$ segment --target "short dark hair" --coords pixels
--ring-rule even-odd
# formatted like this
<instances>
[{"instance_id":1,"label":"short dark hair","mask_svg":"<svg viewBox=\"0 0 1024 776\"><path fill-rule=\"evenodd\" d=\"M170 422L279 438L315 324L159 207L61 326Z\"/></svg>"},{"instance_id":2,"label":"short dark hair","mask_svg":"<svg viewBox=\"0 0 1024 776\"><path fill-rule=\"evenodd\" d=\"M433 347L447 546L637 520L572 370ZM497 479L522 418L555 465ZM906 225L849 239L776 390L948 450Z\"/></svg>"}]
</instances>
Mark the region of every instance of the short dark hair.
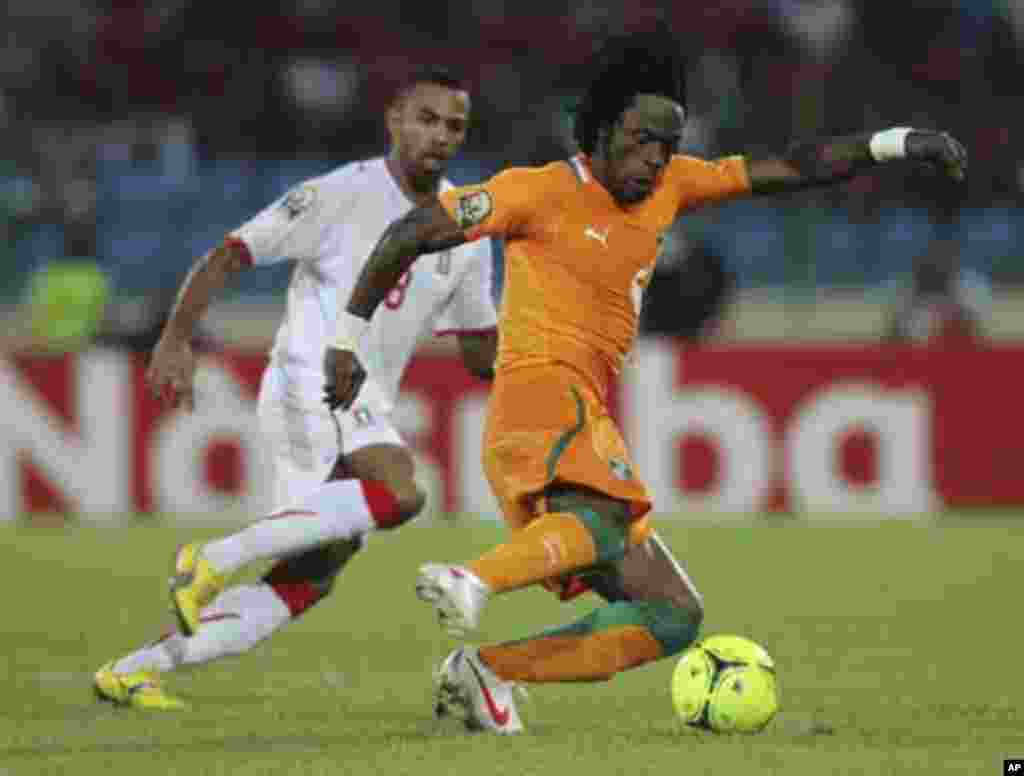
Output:
<instances>
[{"instance_id":1,"label":"short dark hair","mask_svg":"<svg viewBox=\"0 0 1024 776\"><path fill-rule=\"evenodd\" d=\"M446 67L438 65L427 65L410 72L396 90L391 103L395 104L402 100L408 93L421 84L435 84L455 90L466 90L463 79Z\"/></svg>"},{"instance_id":2,"label":"short dark hair","mask_svg":"<svg viewBox=\"0 0 1024 776\"><path fill-rule=\"evenodd\" d=\"M593 56L587 66L587 85L581 101L574 111L574 137L582 151L589 154L595 150L600 129L615 123L639 94L652 94L670 99L685 107L686 95L686 61L679 43L664 24L659 24L653 31L610 37Z\"/></svg>"}]
</instances>

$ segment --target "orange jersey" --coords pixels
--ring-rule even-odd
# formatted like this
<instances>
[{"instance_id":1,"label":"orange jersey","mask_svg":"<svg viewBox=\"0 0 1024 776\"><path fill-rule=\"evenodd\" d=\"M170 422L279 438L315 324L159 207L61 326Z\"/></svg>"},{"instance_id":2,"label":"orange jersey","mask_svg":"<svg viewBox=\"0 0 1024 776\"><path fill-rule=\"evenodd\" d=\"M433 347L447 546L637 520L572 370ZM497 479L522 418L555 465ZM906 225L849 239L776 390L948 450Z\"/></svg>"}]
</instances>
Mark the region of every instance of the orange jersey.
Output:
<instances>
[{"instance_id":1,"label":"orange jersey","mask_svg":"<svg viewBox=\"0 0 1024 776\"><path fill-rule=\"evenodd\" d=\"M591 173L585 155L537 168L509 168L482 184L455 188L440 194L440 202L471 240L490 235L505 238L505 281L500 323L500 345L497 367L500 371L526 365L556 362L569 363L594 380L602 394L610 376L618 372L635 339L643 292L654 270L660 236L682 212L749 192L750 184L743 157L730 157L712 162L681 155L673 156L656 189L644 201L622 208Z\"/></svg>"}]
</instances>

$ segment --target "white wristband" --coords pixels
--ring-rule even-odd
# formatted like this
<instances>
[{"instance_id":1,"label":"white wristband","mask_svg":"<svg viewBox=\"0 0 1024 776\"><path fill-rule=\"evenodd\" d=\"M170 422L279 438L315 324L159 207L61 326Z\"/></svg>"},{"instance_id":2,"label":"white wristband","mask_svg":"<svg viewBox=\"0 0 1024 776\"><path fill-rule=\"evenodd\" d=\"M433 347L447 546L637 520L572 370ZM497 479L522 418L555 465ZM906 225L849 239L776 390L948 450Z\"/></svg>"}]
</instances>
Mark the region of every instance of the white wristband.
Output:
<instances>
[{"instance_id":1,"label":"white wristband","mask_svg":"<svg viewBox=\"0 0 1024 776\"><path fill-rule=\"evenodd\" d=\"M334 337L329 345L338 350L350 351L355 352L359 343L365 334L369 326L369 321L343 310L339 314L336 324Z\"/></svg>"},{"instance_id":2,"label":"white wristband","mask_svg":"<svg viewBox=\"0 0 1024 776\"><path fill-rule=\"evenodd\" d=\"M880 162L906 158L905 140L913 129L904 127L898 127L885 130L873 134L869 142L870 152L875 161Z\"/></svg>"}]
</instances>

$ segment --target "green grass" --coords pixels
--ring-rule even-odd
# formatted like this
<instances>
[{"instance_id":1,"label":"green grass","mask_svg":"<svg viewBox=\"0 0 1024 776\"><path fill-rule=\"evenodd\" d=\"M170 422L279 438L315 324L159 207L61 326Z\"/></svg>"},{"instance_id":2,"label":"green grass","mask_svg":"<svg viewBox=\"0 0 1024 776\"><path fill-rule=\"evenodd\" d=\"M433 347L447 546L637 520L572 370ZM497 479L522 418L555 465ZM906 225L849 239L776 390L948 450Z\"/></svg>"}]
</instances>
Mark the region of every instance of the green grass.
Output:
<instances>
[{"instance_id":1,"label":"green grass","mask_svg":"<svg viewBox=\"0 0 1024 776\"><path fill-rule=\"evenodd\" d=\"M415 567L422 560L460 560L493 543L501 534L490 524L416 526L373 540L343 576L331 598L249 655L171 677L169 684L194 705L190 713L166 715L111 708L91 699L89 680L97 665L156 635L166 623L163 589L171 551L185 537L213 534L149 521L126 529L13 525L2 530L3 625L0 632L0 776L126 774L303 774L461 774L562 776L566 774L996 774L1004 757L1024 756L1020 558L1024 558L1024 522L974 517L945 518L926 526L903 523L806 527L787 521L720 527L661 520L662 534L688 566L707 600L706 632L738 632L763 642L778 662L784 709L766 733L746 739L682 732L673 717L667 690L673 663L667 661L622 675L609 684L536 686L522 710L529 732L513 740L466 734L453 722L435 723L431 715L431 669L448 649L429 611L411 594ZM538 590L493 600L484 623L486 637L511 637L576 616L592 601L563 605Z\"/></svg>"}]
</instances>

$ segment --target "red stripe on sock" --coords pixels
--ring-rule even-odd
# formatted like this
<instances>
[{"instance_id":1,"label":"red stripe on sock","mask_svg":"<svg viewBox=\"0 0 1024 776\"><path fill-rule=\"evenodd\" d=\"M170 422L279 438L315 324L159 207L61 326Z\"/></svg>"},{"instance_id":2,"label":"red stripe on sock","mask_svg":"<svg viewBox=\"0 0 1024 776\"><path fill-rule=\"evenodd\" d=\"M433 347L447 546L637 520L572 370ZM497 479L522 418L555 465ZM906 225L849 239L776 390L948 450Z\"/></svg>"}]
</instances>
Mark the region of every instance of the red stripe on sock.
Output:
<instances>
[{"instance_id":1,"label":"red stripe on sock","mask_svg":"<svg viewBox=\"0 0 1024 776\"><path fill-rule=\"evenodd\" d=\"M402 522L402 517L398 502L389 489L379 482L371 480L359 480L363 493L369 507L371 515L377 527L384 529L395 527Z\"/></svg>"},{"instance_id":2,"label":"red stripe on sock","mask_svg":"<svg viewBox=\"0 0 1024 776\"><path fill-rule=\"evenodd\" d=\"M178 633L177 629L168 629L158 638L146 646L151 647L157 646L162 643Z\"/></svg>"},{"instance_id":3,"label":"red stripe on sock","mask_svg":"<svg viewBox=\"0 0 1024 776\"><path fill-rule=\"evenodd\" d=\"M273 573L266 578L267 583L275 593L288 607L292 617L296 617L316 603L322 596L322 591L309 582L290 582L272 579Z\"/></svg>"},{"instance_id":4,"label":"red stripe on sock","mask_svg":"<svg viewBox=\"0 0 1024 776\"><path fill-rule=\"evenodd\" d=\"M219 613L203 616L200 617L200 623L206 623L229 619L241 619L241 614L230 612L225 612L223 613Z\"/></svg>"},{"instance_id":5,"label":"red stripe on sock","mask_svg":"<svg viewBox=\"0 0 1024 776\"><path fill-rule=\"evenodd\" d=\"M276 519L294 516L317 516L318 513L306 510L288 510L269 515L266 519Z\"/></svg>"}]
</instances>

